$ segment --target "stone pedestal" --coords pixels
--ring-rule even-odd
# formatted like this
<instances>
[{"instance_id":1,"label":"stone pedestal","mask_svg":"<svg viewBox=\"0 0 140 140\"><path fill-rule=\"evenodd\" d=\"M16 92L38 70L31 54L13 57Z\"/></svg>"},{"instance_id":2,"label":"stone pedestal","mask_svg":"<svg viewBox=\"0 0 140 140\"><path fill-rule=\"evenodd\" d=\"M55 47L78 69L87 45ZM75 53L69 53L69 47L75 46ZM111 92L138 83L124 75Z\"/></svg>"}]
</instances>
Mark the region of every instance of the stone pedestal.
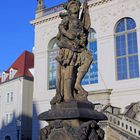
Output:
<instances>
[{"instance_id":1,"label":"stone pedestal","mask_svg":"<svg viewBox=\"0 0 140 140\"><path fill-rule=\"evenodd\" d=\"M67 102L63 102L59 104L53 105L51 106L51 110L50 110L39 115L39 119L45 121L47 121L49 125L42 129L41 132L40 136L40 140L102 140L104 136L104 131L96 124L100 121L108 119L107 118L105 115L94 110L94 106L91 102L87 101L81 102L83 101L79 101L73 100L74 101Z\"/></svg>"}]
</instances>

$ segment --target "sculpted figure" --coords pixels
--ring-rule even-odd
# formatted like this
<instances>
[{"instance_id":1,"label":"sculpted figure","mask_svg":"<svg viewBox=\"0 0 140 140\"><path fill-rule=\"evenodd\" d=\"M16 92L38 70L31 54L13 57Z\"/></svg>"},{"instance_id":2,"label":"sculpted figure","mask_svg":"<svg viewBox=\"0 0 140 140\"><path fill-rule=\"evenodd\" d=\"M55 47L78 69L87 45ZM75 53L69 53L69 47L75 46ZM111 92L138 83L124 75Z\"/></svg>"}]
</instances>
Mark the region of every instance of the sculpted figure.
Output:
<instances>
[{"instance_id":1,"label":"sculpted figure","mask_svg":"<svg viewBox=\"0 0 140 140\"><path fill-rule=\"evenodd\" d=\"M43 3L43 0L37 0L40 5L44 4Z\"/></svg>"},{"instance_id":2,"label":"sculpted figure","mask_svg":"<svg viewBox=\"0 0 140 140\"><path fill-rule=\"evenodd\" d=\"M57 36L57 42L59 49L59 53L56 59L58 61L57 82L57 91L56 95L51 102L52 104L59 103L63 101L71 100L75 98L75 99L79 100L86 97L88 93L84 89L81 85L81 82L83 78L87 72L92 62L92 57L91 53L87 50L86 46L88 42L87 40L88 36L88 32L90 27L90 21L88 9L87 2L84 2L82 9L80 12L81 4L79 0L69 0L65 6L64 4L64 8L68 11L65 13L59 14L62 19L62 20L59 26L59 32Z\"/></svg>"},{"instance_id":3,"label":"sculpted figure","mask_svg":"<svg viewBox=\"0 0 140 140\"><path fill-rule=\"evenodd\" d=\"M38 4L38 10L42 10L40 9L44 8L44 0L37 0Z\"/></svg>"},{"instance_id":4,"label":"sculpted figure","mask_svg":"<svg viewBox=\"0 0 140 140\"><path fill-rule=\"evenodd\" d=\"M46 121L50 124L44 128L40 132L40 140L98 140L103 140L104 136L104 131L99 127L97 123L101 120L105 120L107 119L105 115L94 110L94 104L88 101L87 97L88 93L81 85L81 82L88 70L92 61L92 56L90 52L86 48L88 41L88 35L90 27L90 20L87 3L85 1L82 5L79 0L68 0L67 4L63 5L67 12L59 14L62 20L59 26L59 31L57 35L57 44L59 48L58 54L56 58L58 63L57 68L57 74L56 93L55 97L51 101L51 109L46 112L41 113L39 116L40 120Z\"/></svg>"}]
</instances>

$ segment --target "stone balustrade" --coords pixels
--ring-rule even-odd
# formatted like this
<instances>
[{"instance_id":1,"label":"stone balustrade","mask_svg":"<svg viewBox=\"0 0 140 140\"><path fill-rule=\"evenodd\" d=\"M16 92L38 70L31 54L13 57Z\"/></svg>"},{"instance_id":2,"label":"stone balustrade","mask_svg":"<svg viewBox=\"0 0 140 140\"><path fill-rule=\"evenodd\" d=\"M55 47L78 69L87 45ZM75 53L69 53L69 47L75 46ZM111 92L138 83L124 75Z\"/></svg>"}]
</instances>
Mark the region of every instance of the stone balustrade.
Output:
<instances>
[{"instance_id":1,"label":"stone balustrade","mask_svg":"<svg viewBox=\"0 0 140 140\"><path fill-rule=\"evenodd\" d=\"M45 16L58 12L62 11L64 9L63 6L64 3L59 5L46 9L44 15ZM90 4L89 3L89 7L94 6L100 5L101 4L106 3L110 1L113 1L111 0L93 0L95 1L91 0L86 0L90 2L90 1L94 1ZM84 0L81 0L82 3Z\"/></svg>"},{"instance_id":2,"label":"stone balustrade","mask_svg":"<svg viewBox=\"0 0 140 140\"><path fill-rule=\"evenodd\" d=\"M125 131L125 132L129 132L127 133L131 134L140 139L140 122L135 123L137 122L136 121L126 117L119 117L112 114L108 112L105 113L108 118L108 123L112 125Z\"/></svg>"}]
</instances>

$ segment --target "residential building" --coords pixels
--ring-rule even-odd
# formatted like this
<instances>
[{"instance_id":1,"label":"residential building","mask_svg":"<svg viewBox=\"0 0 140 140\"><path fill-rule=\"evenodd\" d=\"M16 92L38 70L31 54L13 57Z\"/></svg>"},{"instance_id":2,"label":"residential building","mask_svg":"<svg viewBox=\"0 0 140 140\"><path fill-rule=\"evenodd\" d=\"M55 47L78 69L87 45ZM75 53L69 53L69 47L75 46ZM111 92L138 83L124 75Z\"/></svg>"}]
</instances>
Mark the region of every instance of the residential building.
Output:
<instances>
[{"instance_id":1,"label":"residential building","mask_svg":"<svg viewBox=\"0 0 140 140\"><path fill-rule=\"evenodd\" d=\"M10 67L7 71L2 72L2 75L0 79L0 140L29 140L31 139L32 131L32 106L33 86L33 76L31 72L30 73L30 69L34 67L34 57L33 53L26 51L24 51L16 60Z\"/></svg>"}]
</instances>

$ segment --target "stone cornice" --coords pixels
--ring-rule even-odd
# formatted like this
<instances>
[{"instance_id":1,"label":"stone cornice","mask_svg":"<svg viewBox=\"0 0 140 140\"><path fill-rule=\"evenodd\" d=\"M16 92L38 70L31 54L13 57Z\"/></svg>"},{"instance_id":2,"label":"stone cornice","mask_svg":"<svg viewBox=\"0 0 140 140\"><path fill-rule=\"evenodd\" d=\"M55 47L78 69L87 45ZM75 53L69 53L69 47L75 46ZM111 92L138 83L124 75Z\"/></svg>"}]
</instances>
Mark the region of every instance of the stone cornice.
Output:
<instances>
[{"instance_id":1,"label":"stone cornice","mask_svg":"<svg viewBox=\"0 0 140 140\"><path fill-rule=\"evenodd\" d=\"M61 10L61 11L53 13L54 14L47 15L42 17L34 20L30 22L31 24L35 26L46 22L51 21L55 19L59 18L59 13L64 11L65 10ZM109 2L114 1L112 0L89 0L88 4L89 2L89 8L91 8L102 5ZM43 14L45 15L45 13Z\"/></svg>"}]
</instances>

